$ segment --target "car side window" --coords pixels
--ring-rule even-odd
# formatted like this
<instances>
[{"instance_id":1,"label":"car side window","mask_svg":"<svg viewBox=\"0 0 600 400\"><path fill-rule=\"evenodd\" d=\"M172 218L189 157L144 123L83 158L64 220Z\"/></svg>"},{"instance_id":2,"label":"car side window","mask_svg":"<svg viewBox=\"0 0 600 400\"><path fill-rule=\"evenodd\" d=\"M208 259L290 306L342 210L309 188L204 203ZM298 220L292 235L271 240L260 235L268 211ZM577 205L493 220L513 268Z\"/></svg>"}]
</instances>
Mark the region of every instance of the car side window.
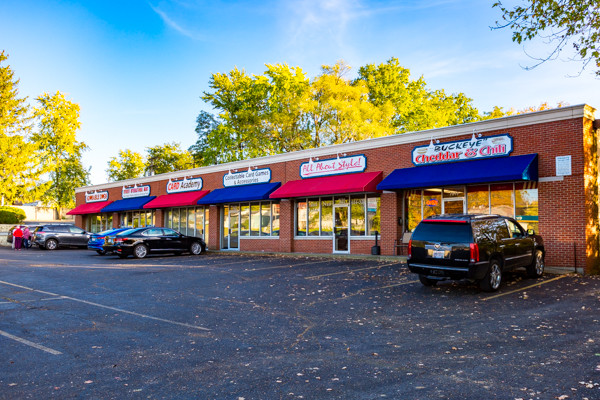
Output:
<instances>
[{"instance_id":1,"label":"car side window","mask_svg":"<svg viewBox=\"0 0 600 400\"><path fill-rule=\"evenodd\" d=\"M70 231L68 226L57 225L57 226L52 227L51 231L63 233L69 233Z\"/></svg>"},{"instance_id":2,"label":"car side window","mask_svg":"<svg viewBox=\"0 0 600 400\"><path fill-rule=\"evenodd\" d=\"M178 236L178 233L176 231L169 229L163 229L163 235L166 236Z\"/></svg>"},{"instance_id":3,"label":"car side window","mask_svg":"<svg viewBox=\"0 0 600 400\"><path fill-rule=\"evenodd\" d=\"M510 234L512 238L521 238L525 236L523 231L522 230L517 224L510 220L506 220Z\"/></svg>"},{"instance_id":4,"label":"car side window","mask_svg":"<svg viewBox=\"0 0 600 400\"><path fill-rule=\"evenodd\" d=\"M70 232L76 234L83 234L85 231L83 229L76 227L72 227L74 226L70 227L69 228Z\"/></svg>"},{"instance_id":5,"label":"car side window","mask_svg":"<svg viewBox=\"0 0 600 400\"><path fill-rule=\"evenodd\" d=\"M161 236L162 234L162 230L160 229L149 229L143 232L144 237L145 236Z\"/></svg>"},{"instance_id":6,"label":"car side window","mask_svg":"<svg viewBox=\"0 0 600 400\"><path fill-rule=\"evenodd\" d=\"M496 231L497 239L498 240L506 239L511 237L508 228L504 219L499 219L495 221L495 227Z\"/></svg>"},{"instance_id":7,"label":"car side window","mask_svg":"<svg viewBox=\"0 0 600 400\"><path fill-rule=\"evenodd\" d=\"M472 224L474 238L476 242L489 241L494 241L496 238L496 232L495 221L490 219L475 221Z\"/></svg>"}]
</instances>

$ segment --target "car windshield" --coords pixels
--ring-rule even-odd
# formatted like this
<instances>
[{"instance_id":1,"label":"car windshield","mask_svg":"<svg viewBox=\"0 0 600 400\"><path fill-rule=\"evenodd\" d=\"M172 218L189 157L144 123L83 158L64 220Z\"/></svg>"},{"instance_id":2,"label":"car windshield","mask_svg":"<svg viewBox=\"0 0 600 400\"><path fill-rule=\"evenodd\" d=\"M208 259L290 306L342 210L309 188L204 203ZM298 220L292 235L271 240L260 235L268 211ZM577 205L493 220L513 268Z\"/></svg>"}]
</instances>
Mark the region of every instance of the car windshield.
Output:
<instances>
[{"instance_id":1,"label":"car windshield","mask_svg":"<svg viewBox=\"0 0 600 400\"><path fill-rule=\"evenodd\" d=\"M466 223L432 222L422 222L416 227L411 239L416 240L434 242L471 242L472 238L470 225Z\"/></svg>"}]
</instances>

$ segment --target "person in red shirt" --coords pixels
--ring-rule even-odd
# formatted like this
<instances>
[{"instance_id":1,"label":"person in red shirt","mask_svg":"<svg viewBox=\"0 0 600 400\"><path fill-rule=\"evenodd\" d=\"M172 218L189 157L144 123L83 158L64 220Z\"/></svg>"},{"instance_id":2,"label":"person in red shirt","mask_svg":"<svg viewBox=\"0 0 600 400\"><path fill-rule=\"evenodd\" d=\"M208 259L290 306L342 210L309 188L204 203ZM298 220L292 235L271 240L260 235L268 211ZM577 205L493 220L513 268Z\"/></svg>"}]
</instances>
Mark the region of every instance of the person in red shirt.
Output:
<instances>
[{"instance_id":1,"label":"person in red shirt","mask_svg":"<svg viewBox=\"0 0 600 400\"><path fill-rule=\"evenodd\" d=\"M23 236L23 232L20 226L18 226L14 229L13 234L13 239L15 243L15 250L16 250L20 251L21 249Z\"/></svg>"}]
</instances>

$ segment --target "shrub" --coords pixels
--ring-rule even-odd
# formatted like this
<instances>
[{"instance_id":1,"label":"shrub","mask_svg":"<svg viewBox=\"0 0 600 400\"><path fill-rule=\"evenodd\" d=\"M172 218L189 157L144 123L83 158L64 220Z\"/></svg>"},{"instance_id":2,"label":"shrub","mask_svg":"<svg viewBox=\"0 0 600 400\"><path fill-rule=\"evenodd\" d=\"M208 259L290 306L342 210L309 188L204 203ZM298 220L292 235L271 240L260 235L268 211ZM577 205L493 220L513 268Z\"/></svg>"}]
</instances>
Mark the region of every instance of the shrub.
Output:
<instances>
[{"instance_id":1,"label":"shrub","mask_svg":"<svg viewBox=\"0 0 600 400\"><path fill-rule=\"evenodd\" d=\"M13 207L7 206L0 206L0 224L18 224L25 220L26 216L25 211L21 209Z\"/></svg>"}]
</instances>

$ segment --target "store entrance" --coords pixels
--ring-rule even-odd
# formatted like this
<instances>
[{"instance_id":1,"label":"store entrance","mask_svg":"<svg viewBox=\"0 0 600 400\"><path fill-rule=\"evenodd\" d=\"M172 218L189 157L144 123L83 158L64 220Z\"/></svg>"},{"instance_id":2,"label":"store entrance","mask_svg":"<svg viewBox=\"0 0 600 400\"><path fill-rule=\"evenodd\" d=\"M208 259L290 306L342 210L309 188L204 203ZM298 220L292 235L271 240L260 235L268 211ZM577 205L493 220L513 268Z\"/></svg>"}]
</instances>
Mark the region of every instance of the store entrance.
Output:
<instances>
[{"instance_id":1,"label":"store entrance","mask_svg":"<svg viewBox=\"0 0 600 400\"><path fill-rule=\"evenodd\" d=\"M240 225L239 222L240 210L238 205L224 206L223 211L223 222L221 246L222 249L239 250L239 229Z\"/></svg>"},{"instance_id":2,"label":"store entrance","mask_svg":"<svg viewBox=\"0 0 600 400\"><path fill-rule=\"evenodd\" d=\"M443 201L443 207L444 205L443 212L445 214L461 214L465 212L464 207L464 199L449 199Z\"/></svg>"},{"instance_id":3,"label":"store entrance","mask_svg":"<svg viewBox=\"0 0 600 400\"><path fill-rule=\"evenodd\" d=\"M350 249L349 232L349 207L348 203L343 205L334 205L334 242L333 253L349 253Z\"/></svg>"}]
</instances>

